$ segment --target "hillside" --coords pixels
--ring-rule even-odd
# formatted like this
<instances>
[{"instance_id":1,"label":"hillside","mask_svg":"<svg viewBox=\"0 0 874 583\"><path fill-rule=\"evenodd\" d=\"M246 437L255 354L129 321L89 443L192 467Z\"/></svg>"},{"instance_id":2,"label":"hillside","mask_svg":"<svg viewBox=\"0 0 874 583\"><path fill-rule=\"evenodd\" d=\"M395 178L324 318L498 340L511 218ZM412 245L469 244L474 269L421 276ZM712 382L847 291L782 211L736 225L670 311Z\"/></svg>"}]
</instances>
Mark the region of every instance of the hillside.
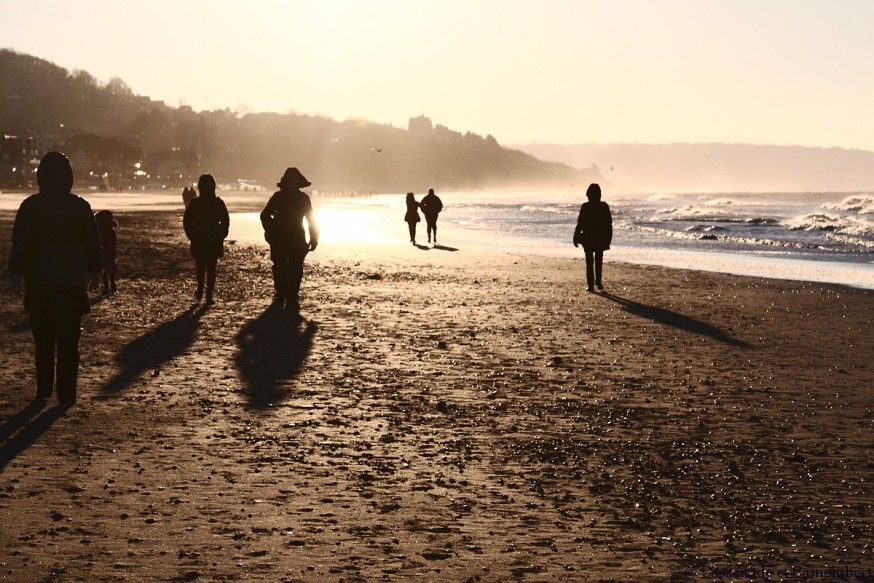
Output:
<instances>
[{"instance_id":1,"label":"hillside","mask_svg":"<svg viewBox=\"0 0 874 583\"><path fill-rule=\"evenodd\" d=\"M874 152L836 148L816 148L796 146L713 144L580 144L576 145L528 144L512 146L539 158L581 167L597 166L604 175L606 182L616 191L633 192L854 192L874 190Z\"/></svg>"},{"instance_id":2,"label":"hillside","mask_svg":"<svg viewBox=\"0 0 874 583\"><path fill-rule=\"evenodd\" d=\"M529 154L503 147L492 137L454 131L422 117L412 121L409 129L355 120L340 122L323 117L266 113L238 116L229 110L197 112L186 106L174 107L134 94L119 77L102 84L85 71L69 71L39 58L0 49L0 134L34 136L37 152L81 150L75 158L77 175L100 175L129 187L135 163L141 171L140 181L168 185L191 183L200 173L211 172L222 182L245 178L272 186L287 166L299 166L319 190L402 192L412 190L419 192L431 186L441 189L562 188L599 179L593 172L579 170L562 163L541 161Z\"/></svg>"}]
</instances>

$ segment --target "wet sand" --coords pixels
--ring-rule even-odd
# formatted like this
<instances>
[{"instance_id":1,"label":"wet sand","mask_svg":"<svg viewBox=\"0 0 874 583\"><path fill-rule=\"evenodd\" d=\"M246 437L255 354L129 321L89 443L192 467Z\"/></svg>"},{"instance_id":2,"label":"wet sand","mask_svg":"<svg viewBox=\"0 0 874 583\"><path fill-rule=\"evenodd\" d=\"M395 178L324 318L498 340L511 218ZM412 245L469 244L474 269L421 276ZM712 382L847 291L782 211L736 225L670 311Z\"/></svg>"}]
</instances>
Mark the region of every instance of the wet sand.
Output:
<instances>
[{"instance_id":1,"label":"wet sand","mask_svg":"<svg viewBox=\"0 0 874 583\"><path fill-rule=\"evenodd\" d=\"M176 211L119 213L119 293L98 296L84 324L79 402L69 410L34 403L32 342L20 298L5 290L0 297L0 522L0 581L580 581L751 580L735 570L770 569L772 581L826 568L874 569L873 363L872 292L830 286L612 263L607 254L604 294L585 294L582 261L452 247L429 249L403 245L324 244L307 259L301 318L271 307L270 265L262 245L232 244L221 263L215 305L194 303L193 268ZM13 214L4 211L0 223L7 234ZM8 236L0 243L4 262L8 256Z\"/></svg>"}]
</instances>

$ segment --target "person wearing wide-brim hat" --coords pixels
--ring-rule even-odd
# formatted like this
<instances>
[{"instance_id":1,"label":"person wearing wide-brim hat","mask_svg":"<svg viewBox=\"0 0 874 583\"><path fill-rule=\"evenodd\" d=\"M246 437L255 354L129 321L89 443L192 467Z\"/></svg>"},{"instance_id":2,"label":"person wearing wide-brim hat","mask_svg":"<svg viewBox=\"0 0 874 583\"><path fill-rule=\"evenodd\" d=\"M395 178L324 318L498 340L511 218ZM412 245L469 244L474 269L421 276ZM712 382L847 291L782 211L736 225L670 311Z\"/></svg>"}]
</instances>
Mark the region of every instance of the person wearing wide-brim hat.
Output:
<instances>
[{"instance_id":1,"label":"person wearing wide-brim hat","mask_svg":"<svg viewBox=\"0 0 874 583\"><path fill-rule=\"evenodd\" d=\"M281 189L274 193L263 210L260 216L266 239L270 246L276 303L299 311L299 294L303 273L303 262L308 252L315 250L318 244L318 230L309 196L299 189L312 185L297 168L289 167L276 185ZM304 226L304 219L309 236L308 242Z\"/></svg>"}]
</instances>

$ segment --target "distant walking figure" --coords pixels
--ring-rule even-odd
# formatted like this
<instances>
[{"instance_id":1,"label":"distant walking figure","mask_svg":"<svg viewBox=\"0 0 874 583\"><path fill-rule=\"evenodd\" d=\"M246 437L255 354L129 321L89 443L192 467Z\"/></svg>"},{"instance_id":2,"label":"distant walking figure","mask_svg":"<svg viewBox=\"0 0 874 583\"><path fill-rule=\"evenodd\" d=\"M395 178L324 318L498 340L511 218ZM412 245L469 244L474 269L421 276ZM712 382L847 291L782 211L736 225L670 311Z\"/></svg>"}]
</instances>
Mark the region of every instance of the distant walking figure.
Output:
<instances>
[{"instance_id":1,"label":"distant walking figure","mask_svg":"<svg viewBox=\"0 0 874 583\"><path fill-rule=\"evenodd\" d=\"M300 309L299 293L303 275L303 263L308 252L316 250L319 235L310 198L299 189L312 185L297 168L288 168L277 185L281 189L272 195L260 216L266 240L270 246L276 303L296 311ZM307 241L303 223L306 219L309 242Z\"/></svg>"},{"instance_id":2,"label":"distant walking figure","mask_svg":"<svg viewBox=\"0 0 874 583\"><path fill-rule=\"evenodd\" d=\"M437 219L439 214L443 208L443 204L440 198L436 196L432 187L424 198L421 200L419 204L425 217L427 226L428 242L431 242L433 233L433 241L436 245L437 239Z\"/></svg>"},{"instance_id":3,"label":"distant walking figure","mask_svg":"<svg viewBox=\"0 0 874 583\"><path fill-rule=\"evenodd\" d=\"M183 190L182 195L184 205L187 209L187 207L194 198L196 198L197 194L194 188L186 186Z\"/></svg>"},{"instance_id":4,"label":"distant walking figure","mask_svg":"<svg viewBox=\"0 0 874 583\"><path fill-rule=\"evenodd\" d=\"M183 218L184 231L191 243L191 255L195 260L197 285L195 296L198 301L203 298L204 291L206 291L206 303L213 303L218 259L224 255L224 239L228 236L229 216L224 200L216 196L216 183L213 175L205 174L198 179L199 196L195 197L186 207Z\"/></svg>"},{"instance_id":5,"label":"distant walking figure","mask_svg":"<svg viewBox=\"0 0 874 583\"><path fill-rule=\"evenodd\" d=\"M118 274L117 255L117 236L116 229L118 224L113 215L112 211L106 210L102 210L95 213L95 218L100 235L101 243L101 267L103 282L103 294L116 293L117 289L116 282L116 275Z\"/></svg>"},{"instance_id":6,"label":"distant walking figure","mask_svg":"<svg viewBox=\"0 0 874 583\"><path fill-rule=\"evenodd\" d=\"M96 276L100 269L100 237L90 205L82 198L72 193L73 173L69 160L62 153L50 152L42 158L37 171L38 193L27 198L20 205L12 228L12 246L8 268L12 275L25 277L24 307L29 314L35 349L37 399L48 399L52 394L56 383L57 397L62 404L72 405L76 400L82 315L90 311L87 289L90 275Z\"/></svg>"},{"instance_id":7,"label":"distant walking figure","mask_svg":"<svg viewBox=\"0 0 874 583\"><path fill-rule=\"evenodd\" d=\"M610 245L612 238L612 219L609 207L606 203L601 201L601 190L599 184L593 183L588 188L586 194L588 202L582 204L573 237L574 246L578 247L581 243L584 249L586 262L587 291L592 292L596 284L599 290L603 290L602 277L603 251L610 249Z\"/></svg>"},{"instance_id":8,"label":"distant walking figure","mask_svg":"<svg viewBox=\"0 0 874 583\"><path fill-rule=\"evenodd\" d=\"M415 200L414 193L411 192L406 194L406 213L403 220L408 223L410 242L415 245L417 223L421 221L421 219L418 213L419 206L419 202Z\"/></svg>"}]
</instances>

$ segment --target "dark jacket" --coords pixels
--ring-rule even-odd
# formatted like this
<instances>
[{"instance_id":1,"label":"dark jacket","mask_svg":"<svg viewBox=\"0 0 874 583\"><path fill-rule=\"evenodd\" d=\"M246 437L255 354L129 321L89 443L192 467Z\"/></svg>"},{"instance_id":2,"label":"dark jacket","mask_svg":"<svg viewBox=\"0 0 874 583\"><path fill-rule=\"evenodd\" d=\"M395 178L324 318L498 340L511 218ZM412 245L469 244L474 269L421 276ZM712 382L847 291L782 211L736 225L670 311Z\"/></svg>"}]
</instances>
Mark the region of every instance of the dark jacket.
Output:
<instances>
[{"instance_id":1,"label":"dark jacket","mask_svg":"<svg viewBox=\"0 0 874 583\"><path fill-rule=\"evenodd\" d=\"M272 195L260 216L261 222L265 232L265 239L270 244L272 256L278 253L306 253L308 245L302 220L306 219L311 242L317 242L319 235L317 226L314 219L311 201L308 195L298 189L282 189Z\"/></svg>"},{"instance_id":2,"label":"dark jacket","mask_svg":"<svg viewBox=\"0 0 874 583\"><path fill-rule=\"evenodd\" d=\"M89 203L75 194L40 193L30 196L21 203L15 218L12 231L12 248L9 261L10 274L25 277L25 308L29 311L53 309L87 313L90 309L87 293L89 275L100 272L100 236Z\"/></svg>"},{"instance_id":3,"label":"dark jacket","mask_svg":"<svg viewBox=\"0 0 874 583\"><path fill-rule=\"evenodd\" d=\"M417 223L421 221L421 219L418 213L419 206L419 202L414 199L407 199L406 202L407 211L404 217L404 221L410 223Z\"/></svg>"},{"instance_id":4,"label":"dark jacket","mask_svg":"<svg viewBox=\"0 0 874 583\"><path fill-rule=\"evenodd\" d=\"M183 225L186 235L191 242L191 255L196 259L206 260L223 257L224 253L223 241L228 236L229 222L229 215L225 204L222 199L213 195L202 195L192 199L185 210L183 218Z\"/></svg>"},{"instance_id":5,"label":"dark jacket","mask_svg":"<svg viewBox=\"0 0 874 583\"><path fill-rule=\"evenodd\" d=\"M612 239L612 218L608 204L601 201L590 201L582 204L573 238L575 244L582 244L586 251L603 251L609 249Z\"/></svg>"},{"instance_id":6,"label":"dark jacket","mask_svg":"<svg viewBox=\"0 0 874 583\"><path fill-rule=\"evenodd\" d=\"M440 198L434 194L428 193L419 203L423 213L427 219L431 221L435 220L443 208L443 204Z\"/></svg>"}]
</instances>

